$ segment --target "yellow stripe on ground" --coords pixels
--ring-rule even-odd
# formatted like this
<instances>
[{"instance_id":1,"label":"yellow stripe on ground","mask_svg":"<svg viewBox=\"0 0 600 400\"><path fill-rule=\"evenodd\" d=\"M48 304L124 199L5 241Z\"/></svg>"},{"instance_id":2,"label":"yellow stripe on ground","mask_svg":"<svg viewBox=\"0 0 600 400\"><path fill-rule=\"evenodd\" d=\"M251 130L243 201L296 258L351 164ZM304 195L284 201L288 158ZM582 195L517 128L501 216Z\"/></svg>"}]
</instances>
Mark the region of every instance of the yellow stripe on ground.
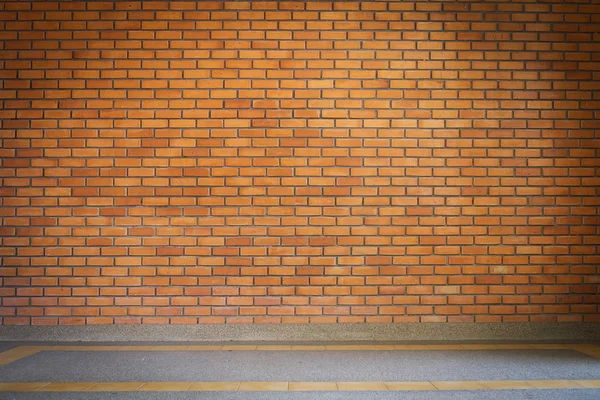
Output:
<instances>
[{"instance_id":1,"label":"yellow stripe on ground","mask_svg":"<svg viewBox=\"0 0 600 400\"><path fill-rule=\"evenodd\" d=\"M558 349L567 350L573 350L600 359L600 347L592 344L474 344L420 345L384 345L376 344L346 345L161 345L127 345L119 346L109 345L105 346L95 345L20 346L0 353L0 366L5 365L37 353L41 351L121 351L125 352L134 351L468 351L491 350L554 350Z\"/></svg>"},{"instance_id":2,"label":"yellow stripe on ground","mask_svg":"<svg viewBox=\"0 0 600 400\"><path fill-rule=\"evenodd\" d=\"M600 389L600 380L518 380L516 381L467 381L401 382L30 382L0 383L0 392L48 392L52 391L63 392L132 392L145 391L160 392L183 391L224 391L228 392L265 391L421 391L425 390L436 391L445 391L462 390L471 391L494 390L515 390L576 389Z\"/></svg>"},{"instance_id":3,"label":"yellow stripe on ground","mask_svg":"<svg viewBox=\"0 0 600 400\"><path fill-rule=\"evenodd\" d=\"M21 346L14 348L1 353L0 354L0 365L6 365L14 361L16 361L29 356L37 353L41 350L36 346Z\"/></svg>"}]
</instances>

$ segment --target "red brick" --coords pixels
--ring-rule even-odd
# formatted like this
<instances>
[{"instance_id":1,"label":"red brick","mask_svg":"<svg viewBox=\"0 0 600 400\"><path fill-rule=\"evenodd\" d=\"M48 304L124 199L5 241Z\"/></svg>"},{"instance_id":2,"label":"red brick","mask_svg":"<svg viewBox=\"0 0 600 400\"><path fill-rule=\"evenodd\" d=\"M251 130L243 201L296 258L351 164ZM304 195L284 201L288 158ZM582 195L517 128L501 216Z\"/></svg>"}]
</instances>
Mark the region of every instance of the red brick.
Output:
<instances>
[{"instance_id":1,"label":"red brick","mask_svg":"<svg viewBox=\"0 0 600 400\"><path fill-rule=\"evenodd\" d=\"M600 87L593 23L600 21L598 7L554 4L470 4L468 11L453 3L317 2L151 2L127 6L115 2L87 3L9 2L0 16L4 48L0 149L1 237L0 324L75 324L511 322L598 321L597 190L597 92ZM47 38L32 48L15 39L37 40Z\"/></svg>"}]
</instances>

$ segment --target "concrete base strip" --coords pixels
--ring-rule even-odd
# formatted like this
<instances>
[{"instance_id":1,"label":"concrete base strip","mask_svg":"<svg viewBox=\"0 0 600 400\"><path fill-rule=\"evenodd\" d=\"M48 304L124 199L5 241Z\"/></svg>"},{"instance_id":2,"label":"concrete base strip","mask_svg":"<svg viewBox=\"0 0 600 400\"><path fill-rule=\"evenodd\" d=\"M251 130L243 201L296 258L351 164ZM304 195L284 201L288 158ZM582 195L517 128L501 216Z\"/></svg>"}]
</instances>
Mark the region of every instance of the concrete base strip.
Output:
<instances>
[{"instance_id":1,"label":"concrete base strip","mask_svg":"<svg viewBox=\"0 0 600 400\"><path fill-rule=\"evenodd\" d=\"M489 390L533 390L556 389L600 389L600 380L528 380L524 381L477 381L403 382L12 382L0 383L0 392L134 392L141 391L162 392L185 391L220 391L233 392L262 391L410 391L445 391L464 390L468 391Z\"/></svg>"},{"instance_id":2,"label":"concrete base strip","mask_svg":"<svg viewBox=\"0 0 600 400\"><path fill-rule=\"evenodd\" d=\"M191 341L225 342L230 341L404 341L410 342L433 341L457 342L462 341L559 341L570 340L575 341L600 340L600 323L404 323L400 324L306 324L236 325L119 325L57 326L0 326L0 341Z\"/></svg>"},{"instance_id":3,"label":"concrete base strip","mask_svg":"<svg viewBox=\"0 0 600 400\"><path fill-rule=\"evenodd\" d=\"M138 345L116 346L83 345L31 346L20 346L0 353L0 366L16 361L35 354L41 351L119 351L123 352L130 351L195 351L462 351L495 350L574 350L593 357L600 358L600 346L589 344L504 344L500 345L484 344L440 345L395 345L366 344L362 345L214 345L196 345L182 346L174 345L154 346Z\"/></svg>"}]
</instances>

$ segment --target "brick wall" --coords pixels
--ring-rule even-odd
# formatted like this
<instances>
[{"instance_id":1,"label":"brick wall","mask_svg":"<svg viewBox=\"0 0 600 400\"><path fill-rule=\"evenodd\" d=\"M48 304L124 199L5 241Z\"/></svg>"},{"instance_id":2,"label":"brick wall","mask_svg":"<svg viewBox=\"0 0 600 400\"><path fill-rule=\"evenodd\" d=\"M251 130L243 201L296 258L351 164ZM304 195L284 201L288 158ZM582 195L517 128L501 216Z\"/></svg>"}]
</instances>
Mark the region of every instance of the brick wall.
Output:
<instances>
[{"instance_id":1,"label":"brick wall","mask_svg":"<svg viewBox=\"0 0 600 400\"><path fill-rule=\"evenodd\" d=\"M48 324L344 323L600 321L600 218L600 5L597 0L574 1L284 2L127 1L109 2L3 1L0 5L0 302L0 324Z\"/></svg>"}]
</instances>

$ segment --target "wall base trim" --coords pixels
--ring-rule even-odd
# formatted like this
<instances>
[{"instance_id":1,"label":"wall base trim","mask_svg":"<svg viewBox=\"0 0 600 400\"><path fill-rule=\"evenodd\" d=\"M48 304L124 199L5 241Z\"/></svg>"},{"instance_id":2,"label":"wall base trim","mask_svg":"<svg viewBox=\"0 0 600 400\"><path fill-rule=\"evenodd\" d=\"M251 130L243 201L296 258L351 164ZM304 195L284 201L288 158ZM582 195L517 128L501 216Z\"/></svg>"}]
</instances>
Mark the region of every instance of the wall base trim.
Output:
<instances>
[{"instance_id":1,"label":"wall base trim","mask_svg":"<svg viewBox=\"0 0 600 400\"><path fill-rule=\"evenodd\" d=\"M406 323L402 324L319 324L297 325L130 325L46 326L0 326L0 341L57 341L62 342L85 341L105 341L112 342L143 341L240 342L246 341L259 342L301 342L378 341L411 342L438 341L450 342L481 341L600 341L600 323Z\"/></svg>"}]
</instances>

